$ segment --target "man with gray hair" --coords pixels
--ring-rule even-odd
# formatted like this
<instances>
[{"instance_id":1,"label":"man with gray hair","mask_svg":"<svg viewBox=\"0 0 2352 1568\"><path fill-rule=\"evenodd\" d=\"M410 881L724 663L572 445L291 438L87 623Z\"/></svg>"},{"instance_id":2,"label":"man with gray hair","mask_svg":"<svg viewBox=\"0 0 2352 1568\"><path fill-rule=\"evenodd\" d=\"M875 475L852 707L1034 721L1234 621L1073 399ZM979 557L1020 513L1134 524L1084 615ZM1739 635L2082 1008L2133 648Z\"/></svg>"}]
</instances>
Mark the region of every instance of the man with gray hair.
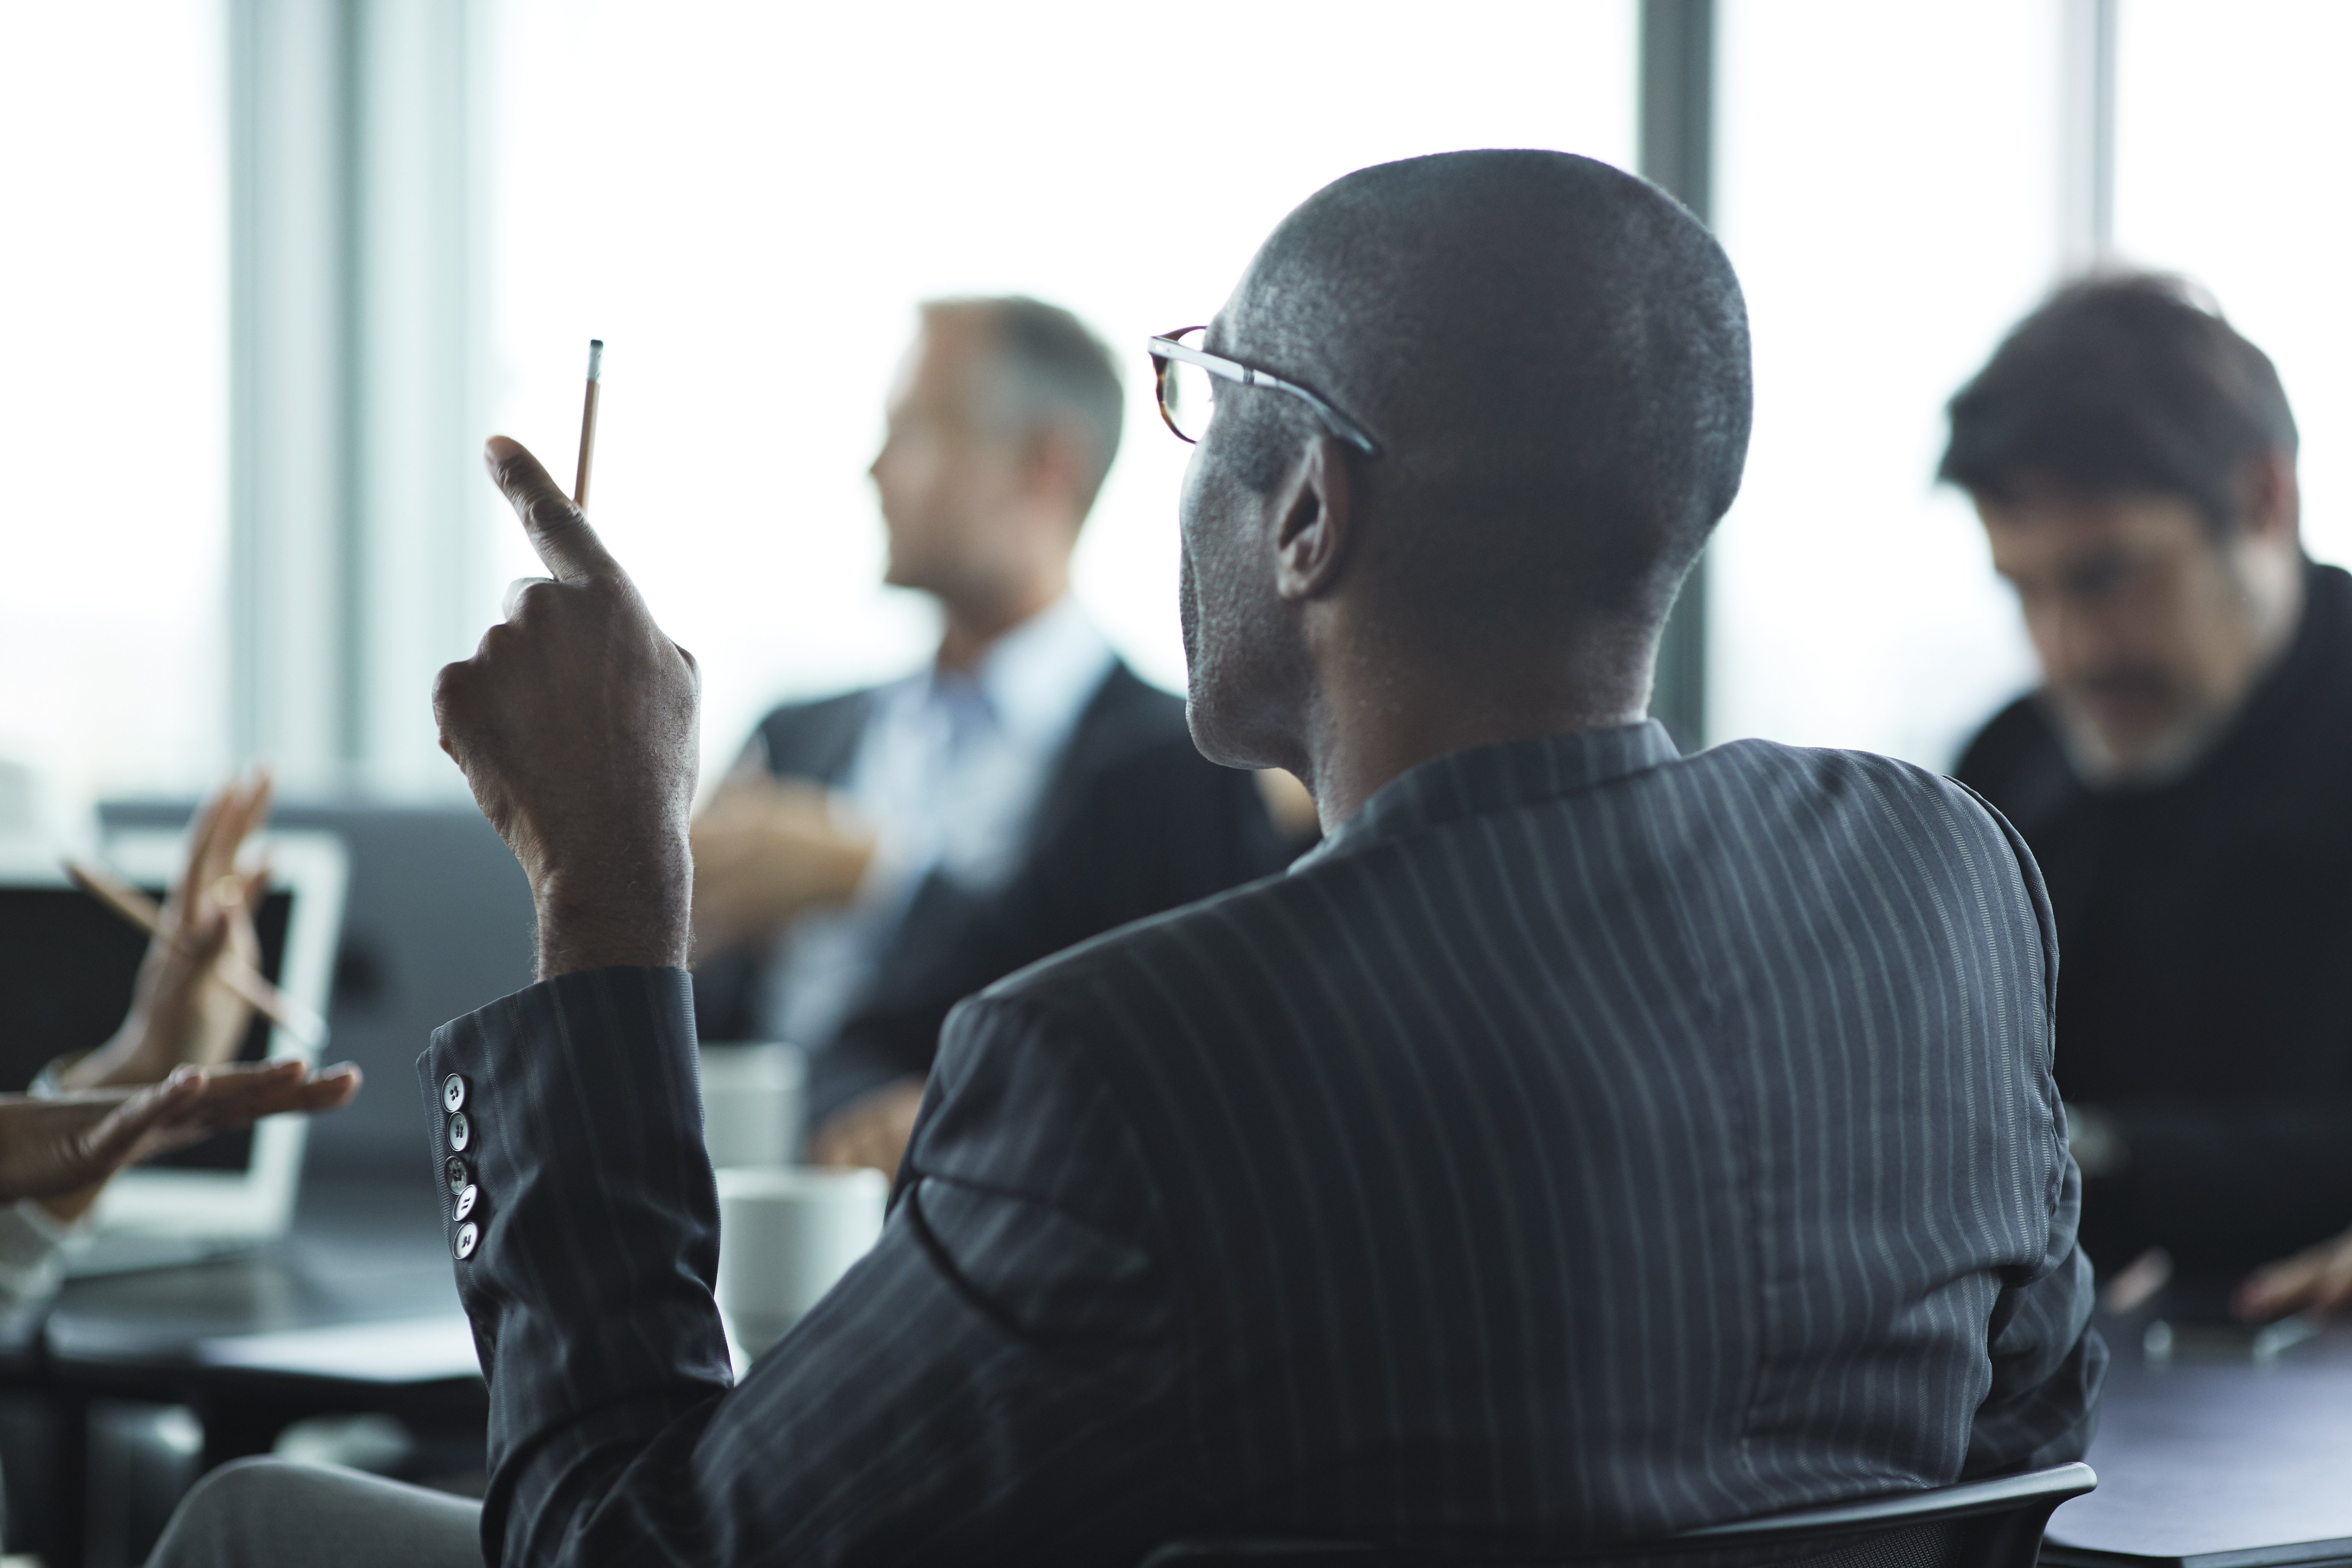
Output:
<instances>
[{"instance_id":1,"label":"man with gray hair","mask_svg":"<svg viewBox=\"0 0 2352 1568\"><path fill-rule=\"evenodd\" d=\"M1129 671L1068 592L1069 557L1118 449L1123 417L1122 386L1105 346L1066 309L1018 298L931 300L889 396L887 437L871 467L888 537L887 582L936 598L945 623L936 658L900 680L772 711L695 825L697 997L702 1037L787 1039L812 1049L813 1152L823 1161L896 1168L941 1019L959 997L1066 942L1279 868L1287 857L1248 777L1205 763L1188 742L1181 701ZM1082 900L1108 912L1056 921L1052 941L1006 948L1003 921L978 914L1043 847L1093 807L1135 814L1149 801L1154 822L1086 838L1124 847L1085 858L1087 879L1170 884L1117 861L1171 850L1172 884L1142 898ZM1100 801L1112 776L1120 800Z\"/></svg>"}]
</instances>

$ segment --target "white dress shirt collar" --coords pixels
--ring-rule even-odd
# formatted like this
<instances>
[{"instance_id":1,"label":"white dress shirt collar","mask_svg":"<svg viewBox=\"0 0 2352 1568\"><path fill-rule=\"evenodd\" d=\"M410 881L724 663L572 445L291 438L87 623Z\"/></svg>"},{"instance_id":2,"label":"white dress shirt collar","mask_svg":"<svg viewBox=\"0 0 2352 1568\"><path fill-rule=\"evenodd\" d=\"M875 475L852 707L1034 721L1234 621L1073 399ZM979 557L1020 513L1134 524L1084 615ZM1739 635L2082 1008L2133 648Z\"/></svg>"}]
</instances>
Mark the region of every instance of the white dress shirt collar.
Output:
<instances>
[{"instance_id":1,"label":"white dress shirt collar","mask_svg":"<svg viewBox=\"0 0 2352 1568\"><path fill-rule=\"evenodd\" d=\"M1056 749L1109 670L1115 657L1109 644L1074 597L1066 594L1051 605L1001 636L987 647L970 677L1008 739L1020 747L1042 750ZM934 689L950 676L933 666L927 684Z\"/></svg>"}]
</instances>

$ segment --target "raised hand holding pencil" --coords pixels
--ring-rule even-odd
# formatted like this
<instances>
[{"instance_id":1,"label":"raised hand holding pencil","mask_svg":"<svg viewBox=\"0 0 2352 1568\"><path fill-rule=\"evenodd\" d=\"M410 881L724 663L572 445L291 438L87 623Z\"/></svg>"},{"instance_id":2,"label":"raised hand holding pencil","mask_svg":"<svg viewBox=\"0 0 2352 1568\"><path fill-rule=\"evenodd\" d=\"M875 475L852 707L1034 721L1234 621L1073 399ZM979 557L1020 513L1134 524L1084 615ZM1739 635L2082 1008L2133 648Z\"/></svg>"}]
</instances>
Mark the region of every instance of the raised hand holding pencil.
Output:
<instances>
[{"instance_id":1,"label":"raised hand holding pencil","mask_svg":"<svg viewBox=\"0 0 2352 1568\"><path fill-rule=\"evenodd\" d=\"M604 344L602 339L590 340L577 464L572 503L574 509L584 513L589 494L598 417L601 384L601 363ZM551 581L548 577L531 576L512 580L504 595L502 614L510 620L516 616L523 594L534 585Z\"/></svg>"}]
</instances>

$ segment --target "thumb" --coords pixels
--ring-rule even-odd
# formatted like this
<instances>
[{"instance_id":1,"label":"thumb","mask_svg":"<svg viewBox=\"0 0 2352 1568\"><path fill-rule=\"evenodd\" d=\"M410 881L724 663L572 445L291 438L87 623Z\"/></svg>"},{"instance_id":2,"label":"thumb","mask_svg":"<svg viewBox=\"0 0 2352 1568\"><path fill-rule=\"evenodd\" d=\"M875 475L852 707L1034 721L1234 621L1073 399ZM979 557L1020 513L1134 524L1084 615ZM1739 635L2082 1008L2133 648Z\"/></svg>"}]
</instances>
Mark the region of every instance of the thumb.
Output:
<instances>
[{"instance_id":1,"label":"thumb","mask_svg":"<svg viewBox=\"0 0 2352 1568\"><path fill-rule=\"evenodd\" d=\"M537 554L557 582L571 582L598 577L626 577L582 513L528 449L509 438L493 436L485 446L485 460L493 479L513 507Z\"/></svg>"}]
</instances>

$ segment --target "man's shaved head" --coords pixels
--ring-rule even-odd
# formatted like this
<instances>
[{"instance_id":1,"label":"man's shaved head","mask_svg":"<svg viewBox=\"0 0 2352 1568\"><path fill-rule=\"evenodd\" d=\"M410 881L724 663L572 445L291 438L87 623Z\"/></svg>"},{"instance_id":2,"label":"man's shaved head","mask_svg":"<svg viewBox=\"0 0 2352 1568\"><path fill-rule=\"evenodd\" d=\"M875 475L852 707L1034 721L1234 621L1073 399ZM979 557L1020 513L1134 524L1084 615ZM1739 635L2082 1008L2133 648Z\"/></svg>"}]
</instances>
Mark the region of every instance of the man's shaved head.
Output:
<instances>
[{"instance_id":1,"label":"man's shaved head","mask_svg":"<svg viewBox=\"0 0 2352 1568\"><path fill-rule=\"evenodd\" d=\"M1210 333L1209 347L1312 389L1360 424L1382 445L1380 458L1344 455L1356 523L1348 566L1351 587L1399 638L1468 658L1614 645L1645 688L1657 631L1681 579L1737 492L1751 419L1748 344L1743 300L1727 258L1701 224L1656 187L1593 160L1537 150L1446 153L1363 169L1326 187L1291 214L1261 248ZM1246 493L1266 499L1294 481L1321 427L1304 403L1261 390L1223 386L1187 494L1188 620L1194 630L1196 709L1244 648L1252 664L1284 660L1275 595L1234 580L1210 517Z\"/></svg>"}]
</instances>

